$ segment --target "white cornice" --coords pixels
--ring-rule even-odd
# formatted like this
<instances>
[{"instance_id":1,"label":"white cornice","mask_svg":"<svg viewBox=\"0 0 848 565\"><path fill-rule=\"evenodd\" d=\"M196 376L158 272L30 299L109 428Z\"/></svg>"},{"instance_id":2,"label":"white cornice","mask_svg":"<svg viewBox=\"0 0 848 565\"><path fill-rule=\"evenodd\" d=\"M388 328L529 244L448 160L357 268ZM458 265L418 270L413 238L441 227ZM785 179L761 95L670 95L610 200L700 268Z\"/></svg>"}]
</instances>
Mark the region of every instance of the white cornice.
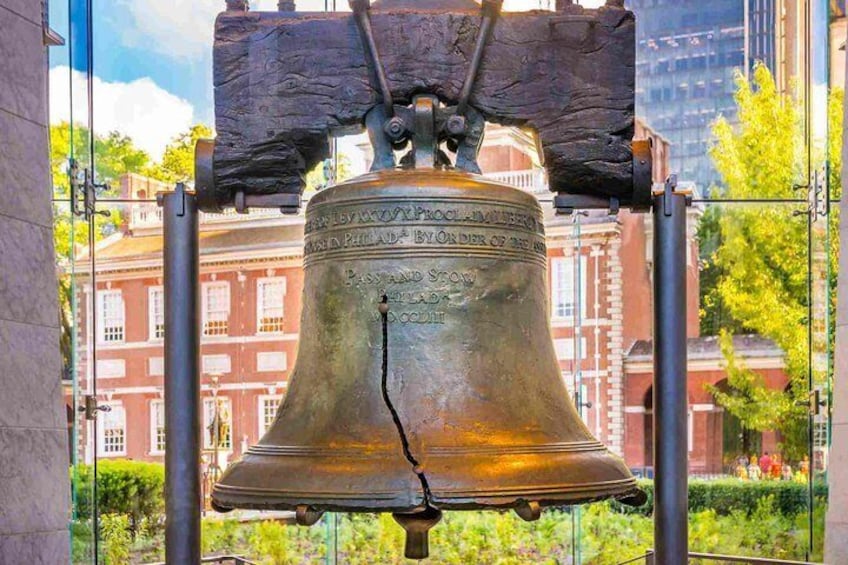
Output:
<instances>
[{"instance_id":1,"label":"white cornice","mask_svg":"<svg viewBox=\"0 0 848 565\"><path fill-rule=\"evenodd\" d=\"M783 369L785 365L782 358L776 357L768 357L766 358L754 358L738 359L739 364L746 368L755 370L778 369ZM720 359L708 359L688 360L686 369L690 372L694 371L698 372L711 371L725 371L724 358ZM625 361L624 367L626 373L653 373L653 367L652 361Z\"/></svg>"},{"instance_id":2,"label":"white cornice","mask_svg":"<svg viewBox=\"0 0 848 565\"><path fill-rule=\"evenodd\" d=\"M260 249L222 253L201 254L200 259L201 273L231 270L235 266L253 263L260 265L265 262L273 262L274 268L302 267L303 251L302 245L272 249ZM99 279L103 280L147 277L154 273L162 274L163 261L161 251L154 254L148 254L146 259L111 259L97 260L96 271ZM75 271L75 276L83 276L89 273L89 262L78 265ZM126 273L136 273L135 277L127 277Z\"/></svg>"},{"instance_id":3,"label":"white cornice","mask_svg":"<svg viewBox=\"0 0 848 565\"><path fill-rule=\"evenodd\" d=\"M253 343L275 342L284 341L296 341L299 337L299 333L284 333L282 334L263 334L240 336L204 337L201 338L201 346L223 345ZM98 344L98 351L121 351L139 349L163 349L163 341L159 341L149 341L129 342L117 344Z\"/></svg>"},{"instance_id":4,"label":"white cornice","mask_svg":"<svg viewBox=\"0 0 848 565\"><path fill-rule=\"evenodd\" d=\"M287 381L283 380L273 382L259 381L255 381L239 383L222 383L218 385L217 390L222 391L266 390L272 387L278 389L283 389L287 388ZM101 386L98 391L98 395L110 396L121 395L144 394L159 394L163 392L163 386L147 386L125 387L106 388ZM201 392L213 392L212 386L208 384L201 384Z\"/></svg>"}]
</instances>

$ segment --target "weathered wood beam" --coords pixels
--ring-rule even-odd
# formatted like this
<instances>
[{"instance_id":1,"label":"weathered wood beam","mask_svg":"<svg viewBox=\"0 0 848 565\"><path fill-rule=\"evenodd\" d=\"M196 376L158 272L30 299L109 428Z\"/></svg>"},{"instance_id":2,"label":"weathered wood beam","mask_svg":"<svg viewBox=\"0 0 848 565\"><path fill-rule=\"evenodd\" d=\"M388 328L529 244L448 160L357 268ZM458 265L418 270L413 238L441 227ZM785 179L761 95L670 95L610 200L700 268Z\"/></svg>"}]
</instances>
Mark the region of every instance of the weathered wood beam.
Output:
<instances>
[{"instance_id":1,"label":"weathered wood beam","mask_svg":"<svg viewBox=\"0 0 848 565\"><path fill-rule=\"evenodd\" d=\"M217 140L214 153L214 184L222 196L241 190L249 194L301 193L306 172L329 155L329 136L362 128L365 113L380 101L355 24L350 13L226 12L218 17L215 34L214 73ZM565 5L566 12L539 11L501 14L487 48L470 101L490 122L533 128L539 135L552 190L627 198L633 190L631 140L633 136L635 29L633 13L613 5L591 10ZM375 37L395 101L407 104L415 93L433 93L449 104L456 103L478 32L480 17L477 11L444 13L407 11L373 12L371 16Z\"/></svg>"}]
</instances>

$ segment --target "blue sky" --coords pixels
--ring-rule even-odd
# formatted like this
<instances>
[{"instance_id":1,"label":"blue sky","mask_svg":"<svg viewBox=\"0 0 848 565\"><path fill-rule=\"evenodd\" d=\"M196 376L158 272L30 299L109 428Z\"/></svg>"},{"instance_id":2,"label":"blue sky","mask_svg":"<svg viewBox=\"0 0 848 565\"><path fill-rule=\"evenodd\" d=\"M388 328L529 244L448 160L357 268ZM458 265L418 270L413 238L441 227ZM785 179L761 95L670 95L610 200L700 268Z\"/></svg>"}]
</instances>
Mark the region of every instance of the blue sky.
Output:
<instances>
[{"instance_id":1,"label":"blue sky","mask_svg":"<svg viewBox=\"0 0 848 565\"><path fill-rule=\"evenodd\" d=\"M86 101L85 14L86 2L92 2L93 10L94 131L103 134L114 129L133 138L137 144L158 160L167 141L197 122L214 126L212 86L212 43L214 18L225 6L225 0L50 0L51 26L67 39L72 39L66 47L50 49L51 121L70 120L85 123L88 117ZM514 10L547 7L554 0L506 0L505 9ZM298 10L323 11L326 0L297 0ZM252 0L252 10L276 10L276 0ZM599 5L603 0L583 0L586 6ZM347 10L347 0L337 0L338 9ZM345 142L348 151L355 151L351 142ZM72 45L74 53L72 62L68 56ZM69 2L74 18L69 22Z\"/></svg>"},{"instance_id":2,"label":"blue sky","mask_svg":"<svg viewBox=\"0 0 848 565\"><path fill-rule=\"evenodd\" d=\"M117 130L133 138L136 143L157 159L169 140L195 123L204 123L214 127L212 84L212 47L214 18L225 6L225 0L50 0L51 26L75 46L73 66L69 60L70 45L50 50L50 77L51 121L70 120L85 123L87 119L85 64L85 2L92 2L93 10L94 130L99 133ZM505 10L524 10L550 7L554 0L505 0ZM827 6L827 0L814 0L816 36L826 33L823 12ZM333 0L297 0L298 10L323 11L327 1L332 9ZM276 10L277 0L252 0L252 10ZM816 53L814 72L819 80L825 72L823 53ZM346 138L339 146L356 160L354 142ZM582 0L585 6L595 8L604 0ZM816 90L817 107L825 95L824 87ZM73 26L69 26L68 3L74 12ZM337 0L338 9L347 10L347 0ZM73 93L73 113L69 103ZM816 126L823 120L817 115Z\"/></svg>"}]
</instances>

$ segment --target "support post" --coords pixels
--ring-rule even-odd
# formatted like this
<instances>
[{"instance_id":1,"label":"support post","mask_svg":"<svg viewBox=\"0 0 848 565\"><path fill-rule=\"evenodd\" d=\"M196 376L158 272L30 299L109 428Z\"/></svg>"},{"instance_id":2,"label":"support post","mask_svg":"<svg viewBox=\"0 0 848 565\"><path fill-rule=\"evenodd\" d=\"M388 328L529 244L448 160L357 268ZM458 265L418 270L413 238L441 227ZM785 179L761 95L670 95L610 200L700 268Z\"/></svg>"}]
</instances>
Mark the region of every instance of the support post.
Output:
<instances>
[{"instance_id":1,"label":"support post","mask_svg":"<svg viewBox=\"0 0 848 565\"><path fill-rule=\"evenodd\" d=\"M198 242L198 214L195 194L187 193L183 184L179 183L174 192L159 195L158 199L164 215L165 404L166 440L165 463L166 530L165 535L166 562L170 564L199 565L201 560L200 550L201 518L199 338L198 296L199 273Z\"/></svg>"},{"instance_id":2,"label":"support post","mask_svg":"<svg viewBox=\"0 0 848 565\"><path fill-rule=\"evenodd\" d=\"M654 331L653 342L654 381L653 390L654 446L654 525L656 562L665 565L685 565L688 561L688 509L687 380L686 289L686 217L687 195L676 191L676 176L672 175L666 182L663 192L654 195L653 204L654 237L653 246Z\"/></svg>"}]
</instances>

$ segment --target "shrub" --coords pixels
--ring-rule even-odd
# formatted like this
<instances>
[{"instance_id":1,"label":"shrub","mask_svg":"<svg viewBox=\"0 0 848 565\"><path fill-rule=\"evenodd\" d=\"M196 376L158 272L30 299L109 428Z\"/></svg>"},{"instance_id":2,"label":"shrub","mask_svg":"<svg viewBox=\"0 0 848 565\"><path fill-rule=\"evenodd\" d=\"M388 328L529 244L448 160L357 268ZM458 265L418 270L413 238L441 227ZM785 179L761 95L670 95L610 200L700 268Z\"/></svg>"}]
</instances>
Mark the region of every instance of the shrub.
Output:
<instances>
[{"instance_id":1,"label":"shrub","mask_svg":"<svg viewBox=\"0 0 848 565\"><path fill-rule=\"evenodd\" d=\"M72 563L91 563L94 561L93 556L93 535L89 524L81 522L71 522L70 527Z\"/></svg>"},{"instance_id":2,"label":"shrub","mask_svg":"<svg viewBox=\"0 0 848 565\"><path fill-rule=\"evenodd\" d=\"M130 559L130 549L132 542L132 534L130 531L130 524L128 516L116 514L103 514L100 519L101 524L100 533L103 544L103 555L105 559L105 563L109 565L116 565L129 563Z\"/></svg>"},{"instance_id":3,"label":"shrub","mask_svg":"<svg viewBox=\"0 0 848 565\"><path fill-rule=\"evenodd\" d=\"M789 481L745 481L733 478L710 480L690 480L688 489L689 497L689 512L694 513L711 510L722 516L737 512L750 514L756 510L761 500L771 497L776 512L785 517L793 517L807 510L808 493L806 484ZM625 506L618 503L613 503L613 508L626 513L636 513L648 516L653 512L653 482L649 480L639 480L639 487L645 491L648 496L647 502L642 506L635 508ZM814 493L816 497L826 499L827 495L827 484L817 481L814 485Z\"/></svg>"},{"instance_id":4,"label":"shrub","mask_svg":"<svg viewBox=\"0 0 848 565\"><path fill-rule=\"evenodd\" d=\"M128 516L130 523L130 531L135 535L144 522L154 530L161 521L164 510L164 466L157 463L149 463L127 460L105 460L97 463L97 497L99 514L122 514ZM92 466L81 465L71 471L71 479L75 484L75 491L77 518L83 519L91 519L92 475Z\"/></svg>"}]
</instances>

